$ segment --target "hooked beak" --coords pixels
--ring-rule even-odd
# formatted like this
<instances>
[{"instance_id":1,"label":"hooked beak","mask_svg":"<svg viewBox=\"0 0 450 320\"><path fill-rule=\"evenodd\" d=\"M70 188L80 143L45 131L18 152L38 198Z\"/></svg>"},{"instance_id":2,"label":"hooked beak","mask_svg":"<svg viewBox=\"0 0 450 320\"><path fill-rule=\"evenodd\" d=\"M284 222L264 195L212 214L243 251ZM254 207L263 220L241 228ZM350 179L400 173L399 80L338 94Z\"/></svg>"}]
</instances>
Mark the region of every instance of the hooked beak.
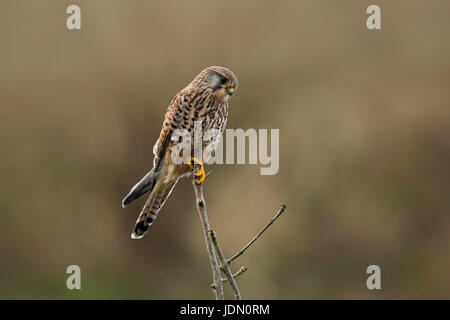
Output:
<instances>
[{"instance_id":1,"label":"hooked beak","mask_svg":"<svg viewBox=\"0 0 450 320\"><path fill-rule=\"evenodd\" d=\"M233 86L229 86L231 87L227 87L226 90L227 94L231 97L233 95L234 91L235 90Z\"/></svg>"}]
</instances>

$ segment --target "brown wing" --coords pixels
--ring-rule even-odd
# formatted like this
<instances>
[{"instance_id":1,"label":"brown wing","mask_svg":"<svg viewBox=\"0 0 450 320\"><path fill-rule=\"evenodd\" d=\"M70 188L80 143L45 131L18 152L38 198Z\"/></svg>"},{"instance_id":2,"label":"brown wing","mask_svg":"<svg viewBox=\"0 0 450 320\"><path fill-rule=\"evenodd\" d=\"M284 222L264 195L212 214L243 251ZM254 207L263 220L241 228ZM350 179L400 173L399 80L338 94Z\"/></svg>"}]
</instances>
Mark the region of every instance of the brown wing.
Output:
<instances>
[{"instance_id":1,"label":"brown wing","mask_svg":"<svg viewBox=\"0 0 450 320\"><path fill-rule=\"evenodd\" d=\"M163 159L168 146L171 144L171 137L173 130L180 128L185 128L184 124L187 119L185 116L188 112L190 108L189 104L186 98L186 90L183 90L177 93L171 102L165 115L165 118L159 138L155 144L153 151L155 156L154 161L154 165L157 171L160 164L161 159Z\"/></svg>"},{"instance_id":2,"label":"brown wing","mask_svg":"<svg viewBox=\"0 0 450 320\"><path fill-rule=\"evenodd\" d=\"M150 172L136 184L122 201L122 206L124 207L148 191L152 191L156 184L160 173L162 160L165 157L166 151L172 142L171 138L173 130L177 128L177 123L181 122L178 119L183 116L183 107L182 103L185 99L182 91L175 96L170 104L166 113L159 139L158 139L153 148L154 158L154 166Z\"/></svg>"}]
</instances>

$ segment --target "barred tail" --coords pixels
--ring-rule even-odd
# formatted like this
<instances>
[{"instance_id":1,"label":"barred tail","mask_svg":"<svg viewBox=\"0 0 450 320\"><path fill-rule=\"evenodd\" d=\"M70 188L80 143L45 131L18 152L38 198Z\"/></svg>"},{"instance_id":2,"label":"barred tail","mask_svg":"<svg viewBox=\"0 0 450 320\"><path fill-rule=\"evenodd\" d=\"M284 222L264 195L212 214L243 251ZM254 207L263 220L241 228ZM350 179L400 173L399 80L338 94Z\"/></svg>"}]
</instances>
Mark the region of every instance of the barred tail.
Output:
<instances>
[{"instance_id":1,"label":"barred tail","mask_svg":"<svg viewBox=\"0 0 450 320\"><path fill-rule=\"evenodd\" d=\"M156 185L145 204L137 220L132 232L131 237L133 239L139 239L143 238L152 224L156 217L159 211L166 201L178 180L178 179L174 181L167 184L162 185Z\"/></svg>"}]
</instances>

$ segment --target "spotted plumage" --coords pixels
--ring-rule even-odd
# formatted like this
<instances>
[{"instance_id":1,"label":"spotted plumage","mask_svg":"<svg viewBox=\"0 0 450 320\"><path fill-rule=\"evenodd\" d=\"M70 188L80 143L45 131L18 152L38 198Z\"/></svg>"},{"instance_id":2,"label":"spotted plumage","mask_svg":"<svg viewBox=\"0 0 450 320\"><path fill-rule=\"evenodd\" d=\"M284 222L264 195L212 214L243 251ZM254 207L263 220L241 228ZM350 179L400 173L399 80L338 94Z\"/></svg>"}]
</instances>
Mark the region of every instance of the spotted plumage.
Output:
<instances>
[{"instance_id":1,"label":"spotted plumage","mask_svg":"<svg viewBox=\"0 0 450 320\"><path fill-rule=\"evenodd\" d=\"M175 146L183 142L183 137L175 137L176 129L186 129L191 137L190 141L194 141L194 127L196 122L201 124L202 133L208 137L202 140L202 149L210 150L206 154L210 154L215 150L226 124L228 112L228 101L238 85L236 76L225 67L214 66L205 69L198 74L190 84L175 95L167 110L160 135L153 148L154 157L152 170L136 184L122 201L123 208L145 193L151 192L136 222L131 235L132 239L140 239L147 233L148 229L155 219L159 211L180 178L191 174L193 167L190 163L176 163L172 160L171 153ZM192 155L194 155L194 149L192 144Z\"/></svg>"}]
</instances>

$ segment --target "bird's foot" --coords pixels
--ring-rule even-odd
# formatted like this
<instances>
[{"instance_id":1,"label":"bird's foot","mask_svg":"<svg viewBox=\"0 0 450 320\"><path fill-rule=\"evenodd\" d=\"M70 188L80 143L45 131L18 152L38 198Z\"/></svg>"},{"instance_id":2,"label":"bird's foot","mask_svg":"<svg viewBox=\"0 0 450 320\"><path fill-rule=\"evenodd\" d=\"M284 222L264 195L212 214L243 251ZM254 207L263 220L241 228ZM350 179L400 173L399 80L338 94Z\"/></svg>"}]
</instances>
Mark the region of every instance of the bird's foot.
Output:
<instances>
[{"instance_id":1,"label":"bird's foot","mask_svg":"<svg viewBox=\"0 0 450 320\"><path fill-rule=\"evenodd\" d=\"M196 164L198 168L195 174L194 175L196 182L198 185L202 183L205 179L206 174L204 168L203 163L197 159L193 157L191 158L191 162L189 163L188 164L191 170L195 170L195 166Z\"/></svg>"}]
</instances>

